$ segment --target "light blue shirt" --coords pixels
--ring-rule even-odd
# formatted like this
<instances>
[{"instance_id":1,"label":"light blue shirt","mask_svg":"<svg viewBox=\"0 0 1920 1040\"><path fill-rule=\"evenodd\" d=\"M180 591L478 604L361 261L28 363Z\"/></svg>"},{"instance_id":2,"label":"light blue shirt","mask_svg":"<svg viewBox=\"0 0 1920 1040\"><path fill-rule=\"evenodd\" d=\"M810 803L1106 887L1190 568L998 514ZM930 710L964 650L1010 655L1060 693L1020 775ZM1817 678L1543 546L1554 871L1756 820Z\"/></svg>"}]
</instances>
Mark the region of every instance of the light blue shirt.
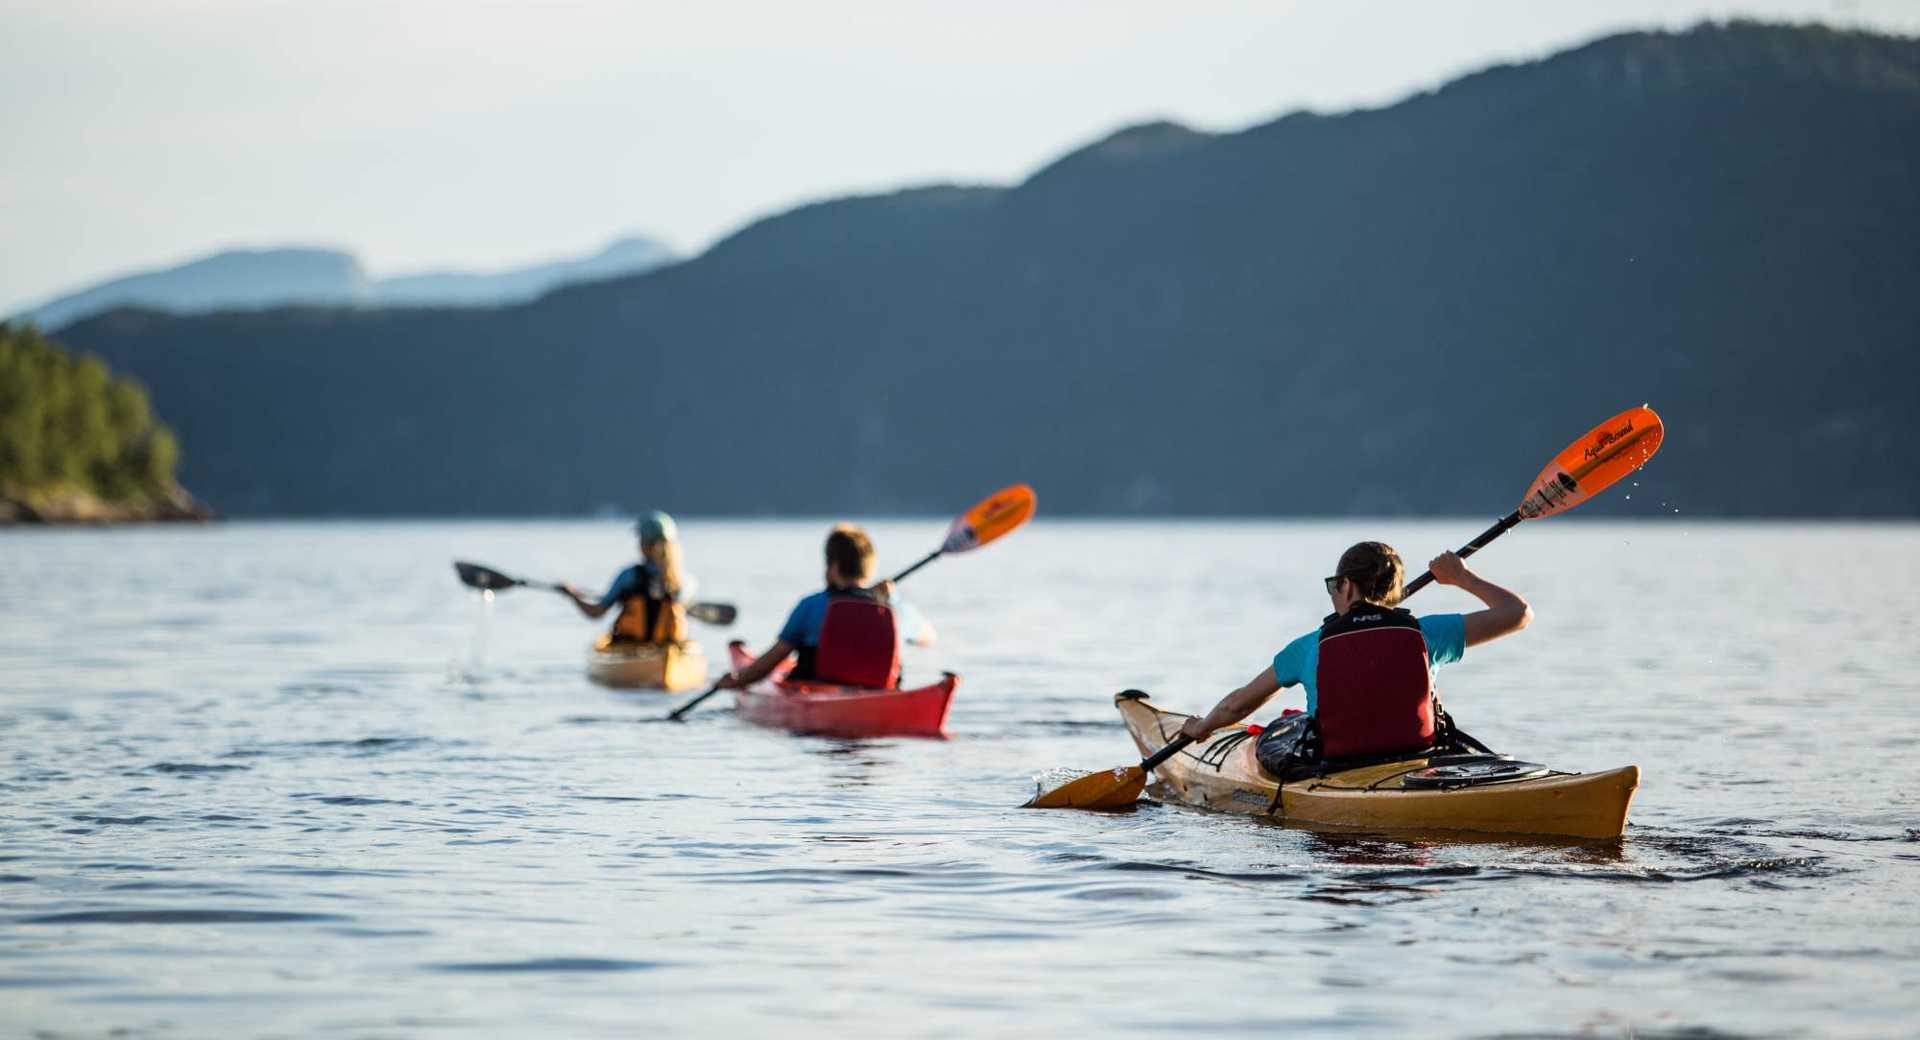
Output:
<instances>
[{"instance_id":1,"label":"light blue shirt","mask_svg":"<svg viewBox=\"0 0 1920 1040\"><path fill-rule=\"evenodd\" d=\"M683 573L679 590L671 598L665 594L659 569L649 561L643 560L636 565L626 568L617 575L599 602L600 607L621 606L629 597L644 596L654 599L669 599L683 603L691 600L697 579Z\"/></svg>"},{"instance_id":2,"label":"light blue shirt","mask_svg":"<svg viewBox=\"0 0 1920 1040\"><path fill-rule=\"evenodd\" d=\"M651 598L662 598L659 594L659 578L657 570L650 562L644 561L620 571L598 603L603 608L621 605L625 599L637 596L647 596Z\"/></svg>"},{"instance_id":3,"label":"light blue shirt","mask_svg":"<svg viewBox=\"0 0 1920 1040\"><path fill-rule=\"evenodd\" d=\"M1320 632L1316 629L1291 641L1273 658L1273 670L1282 688L1298 685L1305 686L1306 714L1315 715L1317 707L1316 681ZM1465 647L1464 614L1438 614L1419 617L1418 621L1427 647L1430 668L1436 668L1462 660Z\"/></svg>"}]
</instances>

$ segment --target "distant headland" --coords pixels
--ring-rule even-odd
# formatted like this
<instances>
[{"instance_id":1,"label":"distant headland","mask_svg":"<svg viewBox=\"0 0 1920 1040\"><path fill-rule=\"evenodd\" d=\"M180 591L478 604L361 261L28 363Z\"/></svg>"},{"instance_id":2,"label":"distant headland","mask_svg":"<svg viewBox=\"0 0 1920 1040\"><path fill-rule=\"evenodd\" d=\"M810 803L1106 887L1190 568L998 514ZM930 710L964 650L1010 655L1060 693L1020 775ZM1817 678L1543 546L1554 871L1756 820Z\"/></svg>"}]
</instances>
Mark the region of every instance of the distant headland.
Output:
<instances>
[{"instance_id":1,"label":"distant headland","mask_svg":"<svg viewBox=\"0 0 1920 1040\"><path fill-rule=\"evenodd\" d=\"M177 483L174 476L181 452L174 433L152 414L144 388L130 378L114 376L99 358L75 355L29 328L0 324L0 525L28 523L90 523L207 520L214 514Z\"/></svg>"}]
</instances>

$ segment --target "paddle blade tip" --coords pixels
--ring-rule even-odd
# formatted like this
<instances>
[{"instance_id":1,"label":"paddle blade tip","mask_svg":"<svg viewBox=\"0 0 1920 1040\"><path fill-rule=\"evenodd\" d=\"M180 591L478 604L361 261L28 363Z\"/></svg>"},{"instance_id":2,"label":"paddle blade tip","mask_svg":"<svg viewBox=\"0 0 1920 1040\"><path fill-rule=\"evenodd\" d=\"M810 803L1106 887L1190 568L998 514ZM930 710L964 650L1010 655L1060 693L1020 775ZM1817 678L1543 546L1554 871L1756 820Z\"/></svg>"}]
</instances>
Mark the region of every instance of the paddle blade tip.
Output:
<instances>
[{"instance_id":1,"label":"paddle blade tip","mask_svg":"<svg viewBox=\"0 0 1920 1040\"><path fill-rule=\"evenodd\" d=\"M1024 524L1030 519L1036 507L1037 497L1033 487L1024 483L1017 483L998 490L957 518L951 526L940 550L944 553L963 553L992 542Z\"/></svg>"},{"instance_id":2,"label":"paddle blade tip","mask_svg":"<svg viewBox=\"0 0 1920 1040\"><path fill-rule=\"evenodd\" d=\"M712 603L694 603L687 607L688 615L699 621L718 626L730 625L737 619L737 608L730 604Z\"/></svg>"},{"instance_id":3,"label":"paddle blade tip","mask_svg":"<svg viewBox=\"0 0 1920 1040\"><path fill-rule=\"evenodd\" d=\"M1574 508L1645 464L1659 450L1664 438L1664 422L1649 406L1643 405L1626 410L1599 424L1548 462L1523 497L1516 511L1525 519L1539 519Z\"/></svg>"},{"instance_id":4,"label":"paddle blade tip","mask_svg":"<svg viewBox=\"0 0 1920 1040\"><path fill-rule=\"evenodd\" d=\"M1138 800L1145 787L1145 773L1137 765L1089 774L1053 789L1036 793L1022 808L1055 809L1074 809L1098 811L1108 811L1127 808Z\"/></svg>"}]
</instances>

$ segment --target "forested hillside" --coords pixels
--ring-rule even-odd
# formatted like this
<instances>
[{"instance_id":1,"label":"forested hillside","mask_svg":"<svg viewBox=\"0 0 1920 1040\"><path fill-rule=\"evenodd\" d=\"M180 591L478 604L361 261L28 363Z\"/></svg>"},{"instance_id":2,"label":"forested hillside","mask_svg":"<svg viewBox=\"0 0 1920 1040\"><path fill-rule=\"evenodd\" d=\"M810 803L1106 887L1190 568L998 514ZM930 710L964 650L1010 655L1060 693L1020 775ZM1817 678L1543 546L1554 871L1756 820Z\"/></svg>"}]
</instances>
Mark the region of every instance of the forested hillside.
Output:
<instances>
[{"instance_id":1,"label":"forested hillside","mask_svg":"<svg viewBox=\"0 0 1920 1040\"><path fill-rule=\"evenodd\" d=\"M73 355L30 329L0 324L0 523L39 520L183 519L205 513L174 481L180 450L173 433L153 416L144 390L130 378L116 378L98 358Z\"/></svg>"},{"instance_id":2,"label":"forested hillside","mask_svg":"<svg viewBox=\"0 0 1920 1040\"><path fill-rule=\"evenodd\" d=\"M525 306L482 311L300 309L186 318L124 311L75 326L66 335L142 378L194 447L186 478L226 510L261 514L565 513L648 504L690 512L855 514L937 511L1014 478L1036 484L1050 514L1493 513L1507 509L1548 453L1602 417L1647 400L1668 418L1668 443L1635 492L1592 504L1586 514L1920 515L1920 471L1897 461L1920 434L1920 42L1830 29L1740 24L1610 38L1530 64L1492 69L1378 111L1292 115L1233 134L1144 125L1070 153L1014 188L940 186L812 204L749 226L696 259L637 277L560 291Z\"/></svg>"}]
</instances>

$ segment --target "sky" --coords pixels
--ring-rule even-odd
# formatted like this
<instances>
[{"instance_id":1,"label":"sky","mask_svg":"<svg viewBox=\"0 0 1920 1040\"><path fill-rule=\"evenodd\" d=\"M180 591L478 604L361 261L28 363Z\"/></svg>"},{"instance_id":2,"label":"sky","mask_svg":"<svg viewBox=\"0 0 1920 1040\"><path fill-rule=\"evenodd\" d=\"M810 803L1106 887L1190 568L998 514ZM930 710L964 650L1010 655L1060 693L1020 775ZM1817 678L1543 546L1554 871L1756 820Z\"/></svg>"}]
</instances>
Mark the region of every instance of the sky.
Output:
<instances>
[{"instance_id":1,"label":"sky","mask_svg":"<svg viewBox=\"0 0 1920 1040\"><path fill-rule=\"evenodd\" d=\"M1493 63L1534 59L1612 32L1741 17L1849 25L1920 35L1920 0L1749 0L1732 4L1664 0L1344 0L1178 4L1132 0L973 0L969 3L530 0L0 0L0 315L103 278L179 262L225 248L318 243L352 250L376 276L440 267L491 268L592 251L619 234L643 231L693 253L750 221L810 200L932 182L1013 183L1064 152L1125 125L1163 117L1213 131L1238 129L1301 108L1329 111L1383 105Z\"/></svg>"}]
</instances>

